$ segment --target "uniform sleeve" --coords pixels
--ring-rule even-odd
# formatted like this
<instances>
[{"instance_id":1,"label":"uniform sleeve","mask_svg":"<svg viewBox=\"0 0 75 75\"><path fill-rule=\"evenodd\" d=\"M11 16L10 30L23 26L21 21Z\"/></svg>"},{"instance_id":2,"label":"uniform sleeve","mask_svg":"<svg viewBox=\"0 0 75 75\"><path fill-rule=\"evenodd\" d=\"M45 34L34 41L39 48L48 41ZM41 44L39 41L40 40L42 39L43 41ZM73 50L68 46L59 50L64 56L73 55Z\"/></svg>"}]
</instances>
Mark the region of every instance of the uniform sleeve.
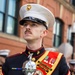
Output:
<instances>
[{"instance_id":1,"label":"uniform sleeve","mask_svg":"<svg viewBox=\"0 0 75 75\"><path fill-rule=\"evenodd\" d=\"M3 75L8 75L8 71L9 71L7 60L6 60L2 67L2 71Z\"/></svg>"},{"instance_id":2,"label":"uniform sleeve","mask_svg":"<svg viewBox=\"0 0 75 75\"><path fill-rule=\"evenodd\" d=\"M68 65L67 65L65 57L62 56L62 57L59 64L60 68L59 66L59 75L70 75L70 71Z\"/></svg>"}]
</instances>

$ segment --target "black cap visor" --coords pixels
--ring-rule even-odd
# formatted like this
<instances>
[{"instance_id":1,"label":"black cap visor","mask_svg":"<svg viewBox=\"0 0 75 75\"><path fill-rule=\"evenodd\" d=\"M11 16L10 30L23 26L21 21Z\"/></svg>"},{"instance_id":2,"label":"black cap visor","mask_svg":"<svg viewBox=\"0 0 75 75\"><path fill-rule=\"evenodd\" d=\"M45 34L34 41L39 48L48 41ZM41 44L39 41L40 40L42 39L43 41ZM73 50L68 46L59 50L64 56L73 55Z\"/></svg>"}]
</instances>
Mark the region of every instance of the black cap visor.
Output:
<instances>
[{"instance_id":1,"label":"black cap visor","mask_svg":"<svg viewBox=\"0 0 75 75\"><path fill-rule=\"evenodd\" d=\"M46 28L47 29L49 28L46 26L46 22L40 19L32 17L26 17L24 18L21 20L20 20L19 24L22 25L26 22L24 21L31 21L37 23L43 24Z\"/></svg>"},{"instance_id":2,"label":"black cap visor","mask_svg":"<svg viewBox=\"0 0 75 75\"><path fill-rule=\"evenodd\" d=\"M0 55L0 57L2 57L6 58L8 56L6 55Z\"/></svg>"}]
</instances>

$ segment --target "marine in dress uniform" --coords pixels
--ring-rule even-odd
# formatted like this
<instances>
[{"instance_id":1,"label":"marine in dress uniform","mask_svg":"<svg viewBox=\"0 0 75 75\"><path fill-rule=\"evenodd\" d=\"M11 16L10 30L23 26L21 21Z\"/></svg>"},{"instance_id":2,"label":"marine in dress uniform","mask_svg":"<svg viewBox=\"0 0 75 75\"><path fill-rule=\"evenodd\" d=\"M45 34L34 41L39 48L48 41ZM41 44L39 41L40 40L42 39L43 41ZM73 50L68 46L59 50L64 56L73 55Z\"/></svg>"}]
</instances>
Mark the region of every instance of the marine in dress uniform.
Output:
<instances>
[{"instance_id":1,"label":"marine in dress uniform","mask_svg":"<svg viewBox=\"0 0 75 75\"><path fill-rule=\"evenodd\" d=\"M71 75L75 75L75 59L73 59L69 61L70 68L71 74Z\"/></svg>"},{"instance_id":2,"label":"marine in dress uniform","mask_svg":"<svg viewBox=\"0 0 75 75\"><path fill-rule=\"evenodd\" d=\"M5 61L6 57L8 56L10 51L8 50L0 50L0 75L2 75L2 66Z\"/></svg>"},{"instance_id":3,"label":"marine in dress uniform","mask_svg":"<svg viewBox=\"0 0 75 75\"><path fill-rule=\"evenodd\" d=\"M69 69L67 65L64 57L62 53L54 52L49 51L45 50L45 48L41 45L42 46L38 49L34 50L30 49L27 47L26 46L26 50L20 54L18 54L8 57L5 62L2 69L4 75L27 75L23 73L23 65L25 61L25 64L28 60L29 62L29 60L28 56L33 53L32 57L32 61L34 61L36 65L36 69L34 73L32 74L29 73L29 75L70 75ZM20 22L21 25L25 25L23 24L27 21L36 22L34 23L40 24L38 23L45 25L43 26L47 29L52 26L53 26L55 20L53 15L52 12L45 7L39 4L25 4L27 5L23 5L20 10L20 16L22 19Z\"/></svg>"}]
</instances>

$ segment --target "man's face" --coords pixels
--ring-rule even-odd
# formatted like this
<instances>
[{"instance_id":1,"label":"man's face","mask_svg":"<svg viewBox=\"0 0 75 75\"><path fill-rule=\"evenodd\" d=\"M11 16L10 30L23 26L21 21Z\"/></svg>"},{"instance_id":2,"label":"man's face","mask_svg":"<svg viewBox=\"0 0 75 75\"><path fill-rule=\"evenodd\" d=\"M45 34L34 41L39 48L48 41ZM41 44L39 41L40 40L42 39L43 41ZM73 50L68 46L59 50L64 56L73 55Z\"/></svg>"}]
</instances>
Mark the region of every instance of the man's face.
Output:
<instances>
[{"instance_id":1,"label":"man's face","mask_svg":"<svg viewBox=\"0 0 75 75\"><path fill-rule=\"evenodd\" d=\"M25 40L29 41L30 40L36 40L41 39L45 36L46 36L47 31L45 27L41 24L35 23L36 22L26 21L24 24L23 32L23 36Z\"/></svg>"},{"instance_id":2,"label":"man's face","mask_svg":"<svg viewBox=\"0 0 75 75\"><path fill-rule=\"evenodd\" d=\"M0 56L0 65L4 65L2 64L5 63L5 58Z\"/></svg>"}]
</instances>

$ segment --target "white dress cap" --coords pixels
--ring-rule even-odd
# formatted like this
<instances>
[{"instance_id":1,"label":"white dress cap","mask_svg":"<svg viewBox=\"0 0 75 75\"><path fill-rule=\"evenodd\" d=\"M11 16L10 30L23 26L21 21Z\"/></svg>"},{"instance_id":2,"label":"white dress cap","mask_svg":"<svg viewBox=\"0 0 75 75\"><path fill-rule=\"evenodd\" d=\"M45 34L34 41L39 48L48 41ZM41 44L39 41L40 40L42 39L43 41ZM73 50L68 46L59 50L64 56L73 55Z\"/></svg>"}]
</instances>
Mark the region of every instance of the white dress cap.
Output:
<instances>
[{"instance_id":1,"label":"white dress cap","mask_svg":"<svg viewBox=\"0 0 75 75\"><path fill-rule=\"evenodd\" d=\"M10 50L4 49L5 50L0 50L0 56L6 56L7 58L8 54L9 56Z\"/></svg>"},{"instance_id":2,"label":"white dress cap","mask_svg":"<svg viewBox=\"0 0 75 75\"><path fill-rule=\"evenodd\" d=\"M69 63L69 64L74 65L75 65L75 59L71 59Z\"/></svg>"},{"instance_id":3,"label":"white dress cap","mask_svg":"<svg viewBox=\"0 0 75 75\"><path fill-rule=\"evenodd\" d=\"M23 5L20 9L19 13L20 13L20 16L22 20L20 21L20 23L22 25L24 24L25 20L26 17L32 17L33 18L36 20L37 19L41 20L45 22L45 24L48 28L54 25L55 19L54 16L50 10L43 6L39 4L25 4L25 5ZM35 18L37 18L35 19ZM31 20L32 21L32 20Z\"/></svg>"}]
</instances>

